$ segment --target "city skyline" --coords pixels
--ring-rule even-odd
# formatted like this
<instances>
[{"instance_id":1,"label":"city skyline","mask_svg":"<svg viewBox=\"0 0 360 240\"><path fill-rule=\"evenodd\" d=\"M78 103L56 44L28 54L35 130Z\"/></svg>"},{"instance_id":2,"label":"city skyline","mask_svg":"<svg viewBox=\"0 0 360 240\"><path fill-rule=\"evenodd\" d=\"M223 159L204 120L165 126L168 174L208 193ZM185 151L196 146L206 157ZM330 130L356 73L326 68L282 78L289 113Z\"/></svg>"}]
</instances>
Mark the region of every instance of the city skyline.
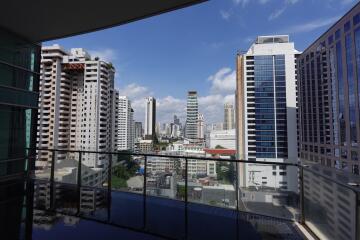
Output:
<instances>
[{"instance_id":1,"label":"city skyline","mask_svg":"<svg viewBox=\"0 0 360 240\"><path fill-rule=\"evenodd\" d=\"M0 195L1 223L5 231L2 235L7 239L123 239L342 239L360 240L360 173L359 169L360 109L360 1L350 0L189 0L138 2L125 0L99 4L77 0L72 6L57 7L55 2L24 2L22 9L16 4L4 2L5 10L0 31L0 63L1 89ZM97 32L42 44L43 39L56 39L121 24L127 26L101 31L101 38ZM97 52L94 42L107 47ZM69 47L62 43L70 39L75 40ZM163 14L175 10L175 15ZM153 17L145 21L136 20ZM191 10L181 8L191 6Z\"/></svg>"},{"instance_id":2,"label":"city skyline","mask_svg":"<svg viewBox=\"0 0 360 240\"><path fill-rule=\"evenodd\" d=\"M154 96L158 102L158 112L157 117L160 122L171 122L172 115L176 114L183 120L185 116L186 92L191 89L197 90L199 97L199 111L203 113L207 123L222 122L222 117L215 113L222 112L222 105L233 97L235 89L235 59L232 53L248 48L257 35L290 34L290 40L294 42L297 50L302 51L315 39L351 7L355 1L306 1L302 0L284 1L228 1L212 1L186 9L181 10L124 26L44 43L44 45L58 43L69 49L78 46L89 50L91 54L112 62L117 72L115 77L116 87L120 89L121 95L129 96L135 112L135 119L143 122L144 115L143 97ZM302 16L297 16L296 11L300 9L309 9ZM317 10L321 8L322 12L320 17ZM139 39L138 35L145 36ZM254 10L257 14L251 14Z\"/></svg>"}]
</instances>

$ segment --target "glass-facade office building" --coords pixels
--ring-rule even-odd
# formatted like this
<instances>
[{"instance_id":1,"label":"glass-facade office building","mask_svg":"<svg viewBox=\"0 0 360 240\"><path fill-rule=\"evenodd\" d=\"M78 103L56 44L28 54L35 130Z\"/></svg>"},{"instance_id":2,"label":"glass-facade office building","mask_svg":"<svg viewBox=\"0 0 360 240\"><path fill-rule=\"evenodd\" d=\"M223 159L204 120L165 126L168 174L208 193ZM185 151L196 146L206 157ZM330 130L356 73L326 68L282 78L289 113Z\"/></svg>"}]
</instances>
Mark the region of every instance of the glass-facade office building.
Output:
<instances>
[{"instance_id":1,"label":"glass-facade office building","mask_svg":"<svg viewBox=\"0 0 360 240\"><path fill-rule=\"evenodd\" d=\"M296 58L299 53L294 47L294 43L290 42L288 35L276 35L274 36L259 36L246 53L238 54L237 71L236 107L237 137L237 148L238 158L253 161L297 162L298 158L297 143L297 124L296 117L297 113L296 90ZM258 164L245 164L240 166L240 185L245 188L256 186L265 189L278 189L285 191L297 192L297 173L292 169L280 166L270 167Z\"/></svg>"},{"instance_id":2,"label":"glass-facade office building","mask_svg":"<svg viewBox=\"0 0 360 240\"><path fill-rule=\"evenodd\" d=\"M247 56L246 59L254 59L254 73L253 82L248 82L248 88L254 87L254 93L248 93L249 97L247 102L249 117L248 123L254 123L248 127L249 139L254 140L253 144L249 144L248 149L249 149L248 160L254 160L257 158L283 158L287 157L287 153L286 102L285 73L285 55L261 55L257 56ZM252 81L252 76L247 78ZM248 68L252 68L249 63Z\"/></svg>"},{"instance_id":3,"label":"glass-facade office building","mask_svg":"<svg viewBox=\"0 0 360 240\"><path fill-rule=\"evenodd\" d=\"M0 29L0 225L2 230L1 237L5 239L21 239L20 233L21 223L24 217L23 207L25 202L24 200L25 186L21 180L30 166L26 158L26 148L34 148L36 140L36 124L38 101L38 90L39 74L40 46L29 42L3 29ZM31 192L31 188L25 188Z\"/></svg>"},{"instance_id":4,"label":"glass-facade office building","mask_svg":"<svg viewBox=\"0 0 360 240\"><path fill-rule=\"evenodd\" d=\"M299 107L299 140L300 158L303 164L318 170L319 175L304 171L303 180L305 222L316 235L324 239L359 239L359 223L357 214L359 195L350 189L352 183L360 183L359 172L360 103L360 5L358 4L345 15L305 50L298 59ZM329 179L342 183L342 185L329 183Z\"/></svg>"},{"instance_id":5,"label":"glass-facade office building","mask_svg":"<svg viewBox=\"0 0 360 240\"><path fill-rule=\"evenodd\" d=\"M359 162L360 114L359 109L360 103L360 10L358 4L347 14L303 52L299 60L300 106L301 125L300 134L300 152L302 160L314 162L350 173L359 175Z\"/></svg>"},{"instance_id":6,"label":"glass-facade office building","mask_svg":"<svg viewBox=\"0 0 360 240\"><path fill-rule=\"evenodd\" d=\"M24 159L25 153L25 148L34 148L36 140L36 124L38 101L39 65L40 55L40 46L29 42L3 29L0 29L0 126L0 178L11 178L23 174L26 167L26 163Z\"/></svg>"}]
</instances>

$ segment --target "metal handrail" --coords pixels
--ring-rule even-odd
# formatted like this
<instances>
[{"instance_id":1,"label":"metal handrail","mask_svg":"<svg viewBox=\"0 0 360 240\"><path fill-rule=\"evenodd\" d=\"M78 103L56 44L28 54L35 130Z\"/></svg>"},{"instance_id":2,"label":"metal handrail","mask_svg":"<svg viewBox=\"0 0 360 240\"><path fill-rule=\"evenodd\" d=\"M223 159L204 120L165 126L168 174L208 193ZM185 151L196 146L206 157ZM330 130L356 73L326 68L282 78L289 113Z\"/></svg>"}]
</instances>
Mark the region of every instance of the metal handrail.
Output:
<instances>
[{"instance_id":1,"label":"metal handrail","mask_svg":"<svg viewBox=\"0 0 360 240\"><path fill-rule=\"evenodd\" d=\"M63 152L80 153L87 153L104 154L132 156L141 156L154 157L175 158L175 159L182 158L187 158L191 160L210 161L220 161L238 163L252 163L256 164L273 165L295 166L299 166L299 164L297 163L278 162L266 161L243 160L241 159L221 159L217 158L201 157L190 156L172 155L159 154L147 153L142 153L120 152L109 152L80 150L70 150L58 149L36 148L34 149L28 148L28 150L47 151Z\"/></svg>"}]
</instances>

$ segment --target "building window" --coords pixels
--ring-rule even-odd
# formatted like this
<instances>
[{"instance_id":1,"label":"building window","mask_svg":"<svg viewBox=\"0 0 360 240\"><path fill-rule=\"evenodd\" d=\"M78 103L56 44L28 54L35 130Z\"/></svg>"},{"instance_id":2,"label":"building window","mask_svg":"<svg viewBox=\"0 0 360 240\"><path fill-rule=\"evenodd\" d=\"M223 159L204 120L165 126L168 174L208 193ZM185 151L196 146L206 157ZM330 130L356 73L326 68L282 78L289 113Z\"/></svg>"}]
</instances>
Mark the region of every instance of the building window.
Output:
<instances>
[{"instance_id":1,"label":"building window","mask_svg":"<svg viewBox=\"0 0 360 240\"><path fill-rule=\"evenodd\" d=\"M353 24L354 26L358 24L360 21L360 13L356 14L353 18Z\"/></svg>"},{"instance_id":2,"label":"building window","mask_svg":"<svg viewBox=\"0 0 360 240\"><path fill-rule=\"evenodd\" d=\"M339 28L335 33L335 40L336 40L340 39L341 35L341 31Z\"/></svg>"},{"instance_id":3,"label":"building window","mask_svg":"<svg viewBox=\"0 0 360 240\"><path fill-rule=\"evenodd\" d=\"M345 23L344 26L344 32L346 32L350 30L351 26L350 21L349 21Z\"/></svg>"}]
</instances>

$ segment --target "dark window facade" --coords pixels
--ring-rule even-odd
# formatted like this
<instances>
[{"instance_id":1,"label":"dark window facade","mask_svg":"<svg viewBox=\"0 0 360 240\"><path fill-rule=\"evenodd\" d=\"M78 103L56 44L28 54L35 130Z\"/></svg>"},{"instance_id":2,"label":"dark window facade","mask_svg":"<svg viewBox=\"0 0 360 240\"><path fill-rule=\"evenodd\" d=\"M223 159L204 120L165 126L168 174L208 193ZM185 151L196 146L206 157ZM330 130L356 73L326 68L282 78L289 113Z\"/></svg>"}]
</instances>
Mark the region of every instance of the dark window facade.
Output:
<instances>
[{"instance_id":1,"label":"dark window facade","mask_svg":"<svg viewBox=\"0 0 360 240\"><path fill-rule=\"evenodd\" d=\"M249 131L255 134L255 138L256 142L253 144L249 144L249 151L256 151L255 156L257 158L283 158L287 157L287 132L286 99L286 89L285 66L285 55L264 55L262 56L254 56L254 84L254 88L250 88L254 90L255 98L248 98L248 107L254 107L253 123L256 125L249 126Z\"/></svg>"},{"instance_id":2,"label":"dark window facade","mask_svg":"<svg viewBox=\"0 0 360 240\"><path fill-rule=\"evenodd\" d=\"M300 55L298 62L299 76L299 96L300 156L302 161L310 161L344 170L359 175L359 161L357 156L360 154L358 142L360 134L360 90L360 19L359 7L356 7L323 35Z\"/></svg>"},{"instance_id":3,"label":"dark window facade","mask_svg":"<svg viewBox=\"0 0 360 240\"><path fill-rule=\"evenodd\" d=\"M27 166L25 160L18 160L23 158L26 154L26 148L34 148L36 141L36 127L38 100L39 76L40 45L29 43L29 42L4 30L0 29L0 126L0 180L17 176L23 173Z\"/></svg>"}]
</instances>

